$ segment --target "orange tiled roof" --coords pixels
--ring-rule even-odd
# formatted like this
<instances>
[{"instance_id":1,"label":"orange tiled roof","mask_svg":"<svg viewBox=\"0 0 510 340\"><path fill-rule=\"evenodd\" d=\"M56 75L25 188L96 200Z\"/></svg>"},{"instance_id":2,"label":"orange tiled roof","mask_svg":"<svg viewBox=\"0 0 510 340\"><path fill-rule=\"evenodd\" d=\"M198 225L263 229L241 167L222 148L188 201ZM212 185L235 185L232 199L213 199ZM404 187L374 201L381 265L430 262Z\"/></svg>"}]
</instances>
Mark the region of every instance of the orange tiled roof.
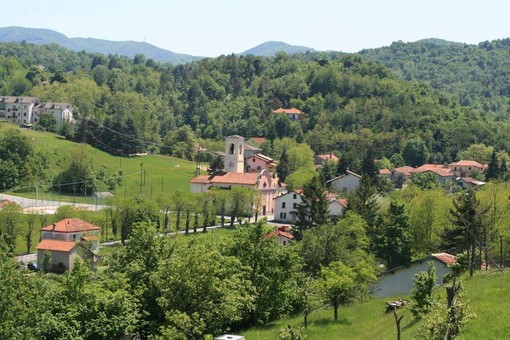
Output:
<instances>
[{"instance_id":1,"label":"orange tiled roof","mask_svg":"<svg viewBox=\"0 0 510 340\"><path fill-rule=\"evenodd\" d=\"M253 185L257 184L259 177L259 172L246 173L226 172L227 173L216 174L210 178L210 183L233 184Z\"/></svg>"},{"instance_id":2,"label":"orange tiled roof","mask_svg":"<svg viewBox=\"0 0 510 340\"><path fill-rule=\"evenodd\" d=\"M256 142L256 143L261 144L265 142L265 138L263 137L253 137L249 138L251 139Z\"/></svg>"},{"instance_id":3,"label":"orange tiled roof","mask_svg":"<svg viewBox=\"0 0 510 340\"><path fill-rule=\"evenodd\" d=\"M432 170L439 169L445 169L445 167L441 164L424 164L420 166L409 172L414 173L419 173Z\"/></svg>"},{"instance_id":4,"label":"orange tiled roof","mask_svg":"<svg viewBox=\"0 0 510 340\"><path fill-rule=\"evenodd\" d=\"M294 239L294 236L291 234L287 232L279 230L276 230L266 235L264 238L269 238L273 237L282 236L290 240Z\"/></svg>"},{"instance_id":5,"label":"orange tiled roof","mask_svg":"<svg viewBox=\"0 0 510 340\"><path fill-rule=\"evenodd\" d=\"M388 169L380 169L379 172L380 175L391 175L391 171Z\"/></svg>"},{"instance_id":6,"label":"orange tiled roof","mask_svg":"<svg viewBox=\"0 0 510 340\"><path fill-rule=\"evenodd\" d=\"M273 111L272 112L276 114L303 114L303 112L295 108L288 109L280 108Z\"/></svg>"},{"instance_id":7,"label":"orange tiled roof","mask_svg":"<svg viewBox=\"0 0 510 340\"><path fill-rule=\"evenodd\" d=\"M75 242L65 241L50 239L43 239L36 247L37 250L46 250L53 251L68 252L72 250L75 246L76 244Z\"/></svg>"},{"instance_id":8,"label":"orange tiled roof","mask_svg":"<svg viewBox=\"0 0 510 340\"><path fill-rule=\"evenodd\" d=\"M348 202L347 199L343 198L339 199L336 200L336 201L341 204L344 208L347 207Z\"/></svg>"},{"instance_id":9,"label":"orange tiled roof","mask_svg":"<svg viewBox=\"0 0 510 340\"><path fill-rule=\"evenodd\" d=\"M453 255L446 253L439 253L435 254L430 254L438 260L448 265L450 265L456 262L456 257Z\"/></svg>"},{"instance_id":10,"label":"orange tiled roof","mask_svg":"<svg viewBox=\"0 0 510 340\"><path fill-rule=\"evenodd\" d=\"M339 159L336 155L332 154L319 154L321 155L317 155L317 157L325 161L331 160L338 161Z\"/></svg>"},{"instance_id":11,"label":"orange tiled roof","mask_svg":"<svg viewBox=\"0 0 510 340\"><path fill-rule=\"evenodd\" d=\"M189 183L206 184L210 183L210 178L213 176L207 175L198 175L189 181Z\"/></svg>"},{"instance_id":12,"label":"orange tiled roof","mask_svg":"<svg viewBox=\"0 0 510 340\"><path fill-rule=\"evenodd\" d=\"M399 167L392 170L395 171L395 172L403 174L405 176L411 176L412 172L416 169L410 166L401 166L403 167Z\"/></svg>"},{"instance_id":13,"label":"orange tiled roof","mask_svg":"<svg viewBox=\"0 0 510 340\"><path fill-rule=\"evenodd\" d=\"M460 161L452 163L449 164L450 167L460 166L463 167L474 167L482 169L486 168L487 166L486 164L482 164L476 161L472 160L460 160Z\"/></svg>"},{"instance_id":14,"label":"orange tiled roof","mask_svg":"<svg viewBox=\"0 0 510 340\"><path fill-rule=\"evenodd\" d=\"M68 233L76 232L95 231L100 230L101 228L92 224L77 218L67 218L56 223L49 225L45 227L41 228L41 231L50 231Z\"/></svg>"}]
</instances>

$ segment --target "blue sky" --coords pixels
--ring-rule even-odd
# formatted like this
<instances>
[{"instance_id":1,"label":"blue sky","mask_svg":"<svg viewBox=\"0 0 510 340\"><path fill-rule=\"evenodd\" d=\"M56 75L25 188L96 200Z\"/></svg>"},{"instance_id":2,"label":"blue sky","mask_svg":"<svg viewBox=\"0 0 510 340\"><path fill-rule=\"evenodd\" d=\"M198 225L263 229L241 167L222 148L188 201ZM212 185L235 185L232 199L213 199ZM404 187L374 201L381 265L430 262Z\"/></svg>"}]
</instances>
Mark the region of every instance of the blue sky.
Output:
<instances>
[{"instance_id":1,"label":"blue sky","mask_svg":"<svg viewBox=\"0 0 510 340\"><path fill-rule=\"evenodd\" d=\"M89 37L113 40L127 40L144 41L175 52L204 56L214 56L243 51L269 40L283 41L290 44L306 46L321 50L331 50L355 52L361 49L385 46L396 40L411 41L433 37L468 43L510 37L510 24L507 17L510 12L510 1L498 0L479 1L467 0L406 0L356 0L346 1L258 0L254 1L232 0L203 0L183 1L146 0L140 1L122 0L0 0L2 12L1 26L17 26L54 29L70 37Z\"/></svg>"}]
</instances>

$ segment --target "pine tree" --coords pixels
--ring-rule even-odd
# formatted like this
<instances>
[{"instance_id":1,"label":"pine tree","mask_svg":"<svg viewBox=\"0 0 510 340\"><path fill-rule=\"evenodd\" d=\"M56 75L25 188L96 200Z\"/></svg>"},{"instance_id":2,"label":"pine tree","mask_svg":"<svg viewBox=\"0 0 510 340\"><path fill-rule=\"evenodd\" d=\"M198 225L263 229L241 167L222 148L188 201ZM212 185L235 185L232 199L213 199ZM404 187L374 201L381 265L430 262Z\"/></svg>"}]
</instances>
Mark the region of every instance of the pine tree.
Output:
<instances>
[{"instance_id":1,"label":"pine tree","mask_svg":"<svg viewBox=\"0 0 510 340\"><path fill-rule=\"evenodd\" d=\"M476 246L479 245L483 228L483 218L489 207L484 208L480 207L480 201L477 199L475 191L471 188L464 194L462 194L453 200L454 209L451 209L450 212L454 226L451 230L447 230L443 238L445 247L454 248L457 253L464 251L468 252L470 275L471 277L474 271L476 255Z\"/></svg>"},{"instance_id":2,"label":"pine tree","mask_svg":"<svg viewBox=\"0 0 510 340\"><path fill-rule=\"evenodd\" d=\"M319 176L315 174L310 181L303 186L303 191L301 197L303 202L297 206L297 218L296 227L299 231L327 224L329 221L329 208L326 196L326 189Z\"/></svg>"},{"instance_id":3,"label":"pine tree","mask_svg":"<svg viewBox=\"0 0 510 340\"><path fill-rule=\"evenodd\" d=\"M375 187L369 178L363 176L360 181L360 183L348 201L347 210L352 210L362 217L367 223L368 227L367 231L372 241L374 241L375 232L374 229L377 219L379 207L377 200L377 193Z\"/></svg>"},{"instance_id":4,"label":"pine tree","mask_svg":"<svg viewBox=\"0 0 510 340\"><path fill-rule=\"evenodd\" d=\"M379 172L379 170L375 162L372 148L369 148L366 153L364 158L362 164L361 174L365 177L369 177L373 184L377 183Z\"/></svg>"},{"instance_id":5,"label":"pine tree","mask_svg":"<svg viewBox=\"0 0 510 340\"><path fill-rule=\"evenodd\" d=\"M284 148L280 157L280 158L276 171L278 175L278 177L281 181L285 181L286 177L289 175L288 162L289 161L287 152L285 148Z\"/></svg>"},{"instance_id":6,"label":"pine tree","mask_svg":"<svg viewBox=\"0 0 510 340\"><path fill-rule=\"evenodd\" d=\"M488 181L492 179L497 179L499 176L499 164L495 150L493 150L490 161L488 165L487 173L486 174L486 180Z\"/></svg>"}]
</instances>

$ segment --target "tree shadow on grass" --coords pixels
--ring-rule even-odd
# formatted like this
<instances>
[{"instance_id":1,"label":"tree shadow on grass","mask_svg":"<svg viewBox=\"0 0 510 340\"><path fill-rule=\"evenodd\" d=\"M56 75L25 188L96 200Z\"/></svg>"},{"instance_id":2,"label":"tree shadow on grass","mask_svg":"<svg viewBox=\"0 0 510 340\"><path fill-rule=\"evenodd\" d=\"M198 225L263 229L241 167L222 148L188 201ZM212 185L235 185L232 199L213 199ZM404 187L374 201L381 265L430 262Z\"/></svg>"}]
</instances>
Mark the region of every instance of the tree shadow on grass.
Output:
<instances>
[{"instance_id":1,"label":"tree shadow on grass","mask_svg":"<svg viewBox=\"0 0 510 340\"><path fill-rule=\"evenodd\" d=\"M423 319L420 317L413 317L413 319L408 323L404 326L403 325L402 330L406 330L406 329L410 328Z\"/></svg>"},{"instance_id":2,"label":"tree shadow on grass","mask_svg":"<svg viewBox=\"0 0 510 340\"><path fill-rule=\"evenodd\" d=\"M309 322L310 325L322 327L330 325L351 325L352 323L346 318L339 318L339 320L335 321L334 319L326 318L320 318L322 319L314 320Z\"/></svg>"}]
</instances>

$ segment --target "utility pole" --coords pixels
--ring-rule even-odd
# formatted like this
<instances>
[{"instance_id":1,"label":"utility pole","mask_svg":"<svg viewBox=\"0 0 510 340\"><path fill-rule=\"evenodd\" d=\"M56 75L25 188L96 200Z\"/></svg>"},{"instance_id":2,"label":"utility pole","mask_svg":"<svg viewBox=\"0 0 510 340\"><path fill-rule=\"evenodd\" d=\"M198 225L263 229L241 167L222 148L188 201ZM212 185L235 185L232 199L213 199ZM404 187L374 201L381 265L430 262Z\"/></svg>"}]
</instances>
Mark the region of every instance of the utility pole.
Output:
<instances>
[{"instance_id":1,"label":"utility pole","mask_svg":"<svg viewBox=\"0 0 510 340\"><path fill-rule=\"evenodd\" d=\"M504 266L503 265L503 240L502 235L499 236L500 244L500 270L502 271Z\"/></svg>"},{"instance_id":2,"label":"utility pole","mask_svg":"<svg viewBox=\"0 0 510 340\"><path fill-rule=\"evenodd\" d=\"M139 194L142 195L143 189L142 190L143 180L143 162L141 162L140 165L141 168L140 173L140 190Z\"/></svg>"}]
</instances>

